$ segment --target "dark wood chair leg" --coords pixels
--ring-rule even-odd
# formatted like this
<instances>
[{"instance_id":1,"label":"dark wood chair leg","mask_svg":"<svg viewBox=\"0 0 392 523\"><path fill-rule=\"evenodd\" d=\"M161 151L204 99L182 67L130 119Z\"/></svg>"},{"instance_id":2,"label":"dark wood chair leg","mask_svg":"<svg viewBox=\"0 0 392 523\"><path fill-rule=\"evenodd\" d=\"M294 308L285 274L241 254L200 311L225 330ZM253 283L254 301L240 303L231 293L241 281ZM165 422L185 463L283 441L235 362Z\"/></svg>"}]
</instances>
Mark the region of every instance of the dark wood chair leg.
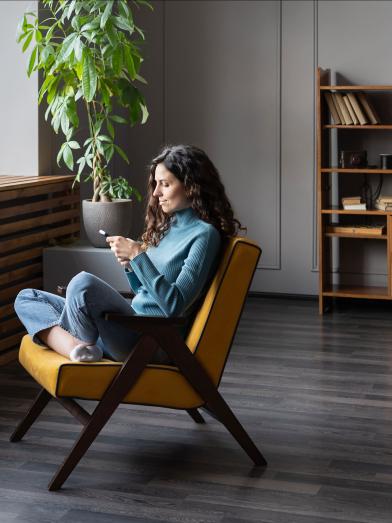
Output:
<instances>
[{"instance_id":1,"label":"dark wood chair leg","mask_svg":"<svg viewBox=\"0 0 392 523\"><path fill-rule=\"evenodd\" d=\"M209 406L211 411L216 414L216 418L223 424L257 466L266 466L267 462L250 437L238 420L219 392L216 390L216 394L212 394L209 399Z\"/></svg>"},{"instance_id":2,"label":"dark wood chair leg","mask_svg":"<svg viewBox=\"0 0 392 523\"><path fill-rule=\"evenodd\" d=\"M13 433L10 437L10 442L15 442L20 441L31 426L38 417L50 400L52 396L43 388L39 393L35 400L33 404L24 418L19 424Z\"/></svg>"},{"instance_id":3,"label":"dark wood chair leg","mask_svg":"<svg viewBox=\"0 0 392 523\"><path fill-rule=\"evenodd\" d=\"M179 333L171 332L169 336L166 330L162 330L159 334L159 339L161 342L161 346L170 356L190 383L205 401L208 407L225 426L252 460L258 466L267 466L266 460L235 416L195 356L189 351Z\"/></svg>"},{"instance_id":4,"label":"dark wood chair leg","mask_svg":"<svg viewBox=\"0 0 392 523\"><path fill-rule=\"evenodd\" d=\"M47 488L51 491L58 490L66 480L107 422L128 391L130 390L157 349L158 346L154 339L149 337L144 337L137 344L131 354L126 361L101 400L95 409L89 421L82 431L77 441L68 456L53 477Z\"/></svg>"},{"instance_id":5,"label":"dark wood chair leg","mask_svg":"<svg viewBox=\"0 0 392 523\"><path fill-rule=\"evenodd\" d=\"M203 405L205 406L201 407L204 412L206 412L212 417L218 421L220 421L218 417L208 406L209 405Z\"/></svg>"},{"instance_id":6,"label":"dark wood chair leg","mask_svg":"<svg viewBox=\"0 0 392 523\"><path fill-rule=\"evenodd\" d=\"M197 408L193 408L195 409L187 409L187 411L190 416L196 423L200 424L204 424L205 422L204 418L202 416L199 412Z\"/></svg>"}]
</instances>

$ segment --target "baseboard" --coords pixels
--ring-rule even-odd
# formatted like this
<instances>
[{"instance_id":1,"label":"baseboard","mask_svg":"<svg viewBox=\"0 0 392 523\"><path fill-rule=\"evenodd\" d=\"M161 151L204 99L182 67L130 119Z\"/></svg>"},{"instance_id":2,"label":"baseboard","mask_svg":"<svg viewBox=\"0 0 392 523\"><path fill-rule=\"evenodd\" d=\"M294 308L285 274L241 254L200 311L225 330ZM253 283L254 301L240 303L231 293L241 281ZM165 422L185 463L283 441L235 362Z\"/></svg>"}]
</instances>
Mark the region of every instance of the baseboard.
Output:
<instances>
[{"instance_id":1,"label":"baseboard","mask_svg":"<svg viewBox=\"0 0 392 523\"><path fill-rule=\"evenodd\" d=\"M249 297L264 298L286 299L305 300L309 300L314 301L318 300L318 296L316 295L297 294L285 293L278 293L264 292L250 291L248 294Z\"/></svg>"}]
</instances>

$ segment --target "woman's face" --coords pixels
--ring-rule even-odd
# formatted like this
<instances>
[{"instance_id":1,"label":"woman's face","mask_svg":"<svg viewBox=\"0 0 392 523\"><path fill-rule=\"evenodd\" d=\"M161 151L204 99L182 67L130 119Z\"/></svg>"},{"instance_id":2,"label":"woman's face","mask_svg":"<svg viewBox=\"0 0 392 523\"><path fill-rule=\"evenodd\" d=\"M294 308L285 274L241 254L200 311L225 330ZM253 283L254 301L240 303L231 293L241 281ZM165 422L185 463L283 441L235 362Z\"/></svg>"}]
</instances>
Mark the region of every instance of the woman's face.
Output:
<instances>
[{"instance_id":1,"label":"woman's face","mask_svg":"<svg viewBox=\"0 0 392 523\"><path fill-rule=\"evenodd\" d=\"M153 193L154 197L158 198L161 209L168 215L185 208L190 207L190 202L186 197L183 183L179 180L165 167L163 163L159 163L156 167L155 172L155 178L156 186Z\"/></svg>"}]
</instances>

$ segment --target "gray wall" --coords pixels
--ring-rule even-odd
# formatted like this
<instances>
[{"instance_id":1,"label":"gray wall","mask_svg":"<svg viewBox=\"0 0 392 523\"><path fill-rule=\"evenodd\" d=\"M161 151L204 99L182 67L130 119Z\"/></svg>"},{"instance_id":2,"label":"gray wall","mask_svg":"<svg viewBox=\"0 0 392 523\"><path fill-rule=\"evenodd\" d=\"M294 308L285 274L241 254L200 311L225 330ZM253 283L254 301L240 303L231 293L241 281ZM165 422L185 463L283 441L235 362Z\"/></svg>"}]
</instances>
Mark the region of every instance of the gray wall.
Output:
<instances>
[{"instance_id":1,"label":"gray wall","mask_svg":"<svg viewBox=\"0 0 392 523\"><path fill-rule=\"evenodd\" d=\"M313 294L317 292L314 252L314 133L313 98L315 59L314 54L314 6L312 2L243 1L239 2L174 2L166 2L165 19L166 37L165 136L168 141L189 141L204 147L219 168L236 212L242 223L247 226L249 236L257 240L264 252L252 287L257 291Z\"/></svg>"},{"instance_id":2,"label":"gray wall","mask_svg":"<svg viewBox=\"0 0 392 523\"><path fill-rule=\"evenodd\" d=\"M147 31L146 59L142 71L150 83L145 91L151 115L146 126L121 131L121 139L131 158L131 169L118 160L115 165L116 174L124 175L141 187L145 184L145 166L164 143L191 142L204 147L219 169L238 217L248 229L248 234L261 243L263 253L252 289L264 292L317 294L318 274L316 218L314 76L317 65L342 73L353 83L392 83L391 51L392 45L392 2L362 1L214 1L154 1L154 14L142 8L136 18ZM385 277L386 268L378 257L361 259L361 268L373 278ZM134 234L138 234L142 227L143 206L136 206ZM58 172L55 162L57 147L52 145L52 172ZM87 186L83 186L83 196L88 196Z\"/></svg>"},{"instance_id":3,"label":"gray wall","mask_svg":"<svg viewBox=\"0 0 392 523\"><path fill-rule=\"evenodd\" d=\"M27 52L22 55L22 46L16 43L17 26L25 11L37 9L37 1L30 1L24 0L18 1L2 0L0 4L0 46L2 57L1 63L2 73L0 84L0 105L1 127L0 152L0 175L38 175L38 127L37 90L38 83L37 74L33 74L29 80L26 73L28 60Z\"/></svg>"}]
</instances>

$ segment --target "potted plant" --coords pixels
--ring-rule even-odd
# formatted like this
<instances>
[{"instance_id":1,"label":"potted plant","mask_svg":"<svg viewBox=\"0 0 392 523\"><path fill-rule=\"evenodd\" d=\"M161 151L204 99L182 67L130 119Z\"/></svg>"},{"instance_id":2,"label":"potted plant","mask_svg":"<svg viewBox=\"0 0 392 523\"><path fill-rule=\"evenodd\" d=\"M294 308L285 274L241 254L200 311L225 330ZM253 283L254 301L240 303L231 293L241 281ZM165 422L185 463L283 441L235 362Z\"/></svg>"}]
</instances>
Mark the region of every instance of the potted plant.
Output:
<instances>
[{"instance_id":1,"label":"potted plant","mask_svg":"<svg viewBox=\"0 0 392 523\"><path fill-rule=\"evenodd\" d=\"M122 177L112 178L109 169L113 155L117 154L129 163L126 153L116 142L115 124L144 124L149 116L145 100L136 83L147 83L139 72L143 60L140 51L140 44L144 39L144 32L135 24L131 7L127 0L42 0L44 17L40 17L34 12L26 12L18 28L18 42L22 44L23 52L32 47L27 70L28 77L37 70L42 73L38 102L46 101L47 107L45 116L57 134L61 131L65 138L57 155L57 163L63 161L70 170L77 170L74 182L93 180L93 194L91 200L83 200L83 216L85 228L90 241L96 246L106 246L104 238L96 232L101 228L112 234L128 235L130 231L131 196L141 201L140 193ZM80 119L83 113L88 125L87 137L82 138ZM132 0L137 9L142 5L151 6L146 0ZM124 221L122 226L114 218L118 211ZM120 107L123 114L118 114Z\"/></svg>"}]
</instances>

